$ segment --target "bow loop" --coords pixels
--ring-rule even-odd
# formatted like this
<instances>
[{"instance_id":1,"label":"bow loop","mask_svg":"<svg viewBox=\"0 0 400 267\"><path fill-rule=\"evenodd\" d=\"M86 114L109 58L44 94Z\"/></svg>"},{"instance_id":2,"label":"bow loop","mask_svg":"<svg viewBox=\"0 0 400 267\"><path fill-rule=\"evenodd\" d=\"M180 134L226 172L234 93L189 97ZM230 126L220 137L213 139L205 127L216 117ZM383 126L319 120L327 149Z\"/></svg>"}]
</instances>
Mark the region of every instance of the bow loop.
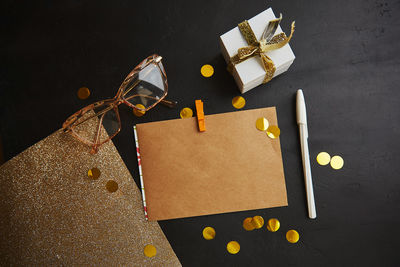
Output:
<instances>
[{"instance_id":1,"label":"bow loop","mask_svg":"<svg viewBox=\"0 0 400 267\"><path fill-rule=\"evenodd\" d=\"M258 52L259 48L260 47L254 46L246 46L248 47L239 48L238 51L238 56L240 60L244 60L248 58L249 57L253 56L254 54Z\"/></svg>"}]
</instances>

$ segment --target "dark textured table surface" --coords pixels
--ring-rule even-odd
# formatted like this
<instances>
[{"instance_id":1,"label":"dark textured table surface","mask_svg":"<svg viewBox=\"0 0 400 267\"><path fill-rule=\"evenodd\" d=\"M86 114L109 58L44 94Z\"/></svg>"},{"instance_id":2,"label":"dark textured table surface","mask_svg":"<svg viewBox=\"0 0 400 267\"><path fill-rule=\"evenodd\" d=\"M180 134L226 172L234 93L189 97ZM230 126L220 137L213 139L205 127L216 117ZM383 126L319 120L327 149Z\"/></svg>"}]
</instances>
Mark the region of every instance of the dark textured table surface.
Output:
<instances>
[{"instance_id":1,"label":"dark textured table surface","mask_svg":"<svg viewBox=\"0 0 400 267\"><path fill-rule=\"evenodd\" d=\"M163 56L169 83L169 98L180 102L176 110L158 106L139 119L126 107L120 107L123 130L113 141L135 179L139 183L132 129L134 123L163 120L177 118L180 109L186 106L194 107L194 99L204 99L206 114L234 111L230 100L239 93L220 53L218 37L243 20L251 17L271 6L276 14L283 13L282 29L288 33L291 20L296 20L296 32L290 44L297 58L287 73L243 95L247 101L245 109L277 106L289 207L162 221L160 225L180 260L184 266L269 266L310 265L391 266L398 265L400 210L400 106L400 22L399 18L400 2L392 0L314 1L163 1L46 1L2 1L0 10L0 104L0 127L4 158L8 160L61 127L62 122L72 113L92 102L113 96L126 74L144 58L155 52ZM308 220L297 124L295 116L295 91L302 87L306 98L308 112L310 153L318 219ZM281 222L281 229L276 233L270 233L266 229L245 233L241 227L243 218L260 214L266 219L276 216ZM344 168L338 171L317 164L314 157L322 151L340 155L345 159ZM298 230L302 237L298 244L289 244L285 239L285 231L292 228ZM205 226L213 226L218 233L214 241L205 241L200 234ZM207 62L215 67L215 75L207 80L200 75L200 67ZM242 250L236 255L228 254L225 247L229 240L238 240ZM92 94L87 100L77 99L76 90L82 86L90 87Z\"/></svg>"}]
</instances>

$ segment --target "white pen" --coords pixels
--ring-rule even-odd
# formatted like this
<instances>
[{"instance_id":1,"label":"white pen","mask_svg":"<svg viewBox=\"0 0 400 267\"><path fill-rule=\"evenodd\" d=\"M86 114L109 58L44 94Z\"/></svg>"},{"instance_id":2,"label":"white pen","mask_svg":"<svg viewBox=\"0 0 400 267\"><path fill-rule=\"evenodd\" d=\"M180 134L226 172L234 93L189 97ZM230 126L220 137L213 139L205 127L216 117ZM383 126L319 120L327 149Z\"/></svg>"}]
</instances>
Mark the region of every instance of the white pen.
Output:
<instances>
[{"instance_id":1,"label":"white pen","mask_svg":"<svg viewBox=\"0 0 400 267\"><path fill-rule=\"evenodd\" d=\"M302 158L304 175L306 192L308 208L309 218L313 219L316 218L316 212L312 180L310 162L308 144L308 137L307 120L305 103L303 93L301 89L297 90L296 103L297 123L299 127L299 131L301 147Z\"/></svg>"}]
</instances>

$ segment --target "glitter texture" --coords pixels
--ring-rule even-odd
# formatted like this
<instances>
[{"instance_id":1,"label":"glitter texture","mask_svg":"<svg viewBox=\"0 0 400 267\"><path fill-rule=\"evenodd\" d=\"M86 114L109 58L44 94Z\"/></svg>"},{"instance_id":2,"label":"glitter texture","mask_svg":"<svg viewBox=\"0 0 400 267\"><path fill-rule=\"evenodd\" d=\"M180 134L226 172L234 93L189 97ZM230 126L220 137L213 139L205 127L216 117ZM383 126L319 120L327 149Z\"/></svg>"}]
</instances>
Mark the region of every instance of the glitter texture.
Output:
<instances>
[{"instance_id":1,"label":"glitter texture","mask_svg":"<svg viewBox=\"0 0 400 267\"><path fill-rule=\"evenodd\" d=\"M157 222L149 222L145 220L140 192L112 142L108 142L102 146L97 154L91 155L88 147L60 130L26 150L0 167L0 203L2 211L0 215L0 228L1 234L0 249L2 256L2 264L9 266L38 266L61 265L74 266L81 265L104 266L181 266L177 258ZM143 249L148 244L153 244L157 249L157 255L151 258L144 256ZM94 167L98 168L102 173L96 181L88 178L88 170ZM110 179L118 183L118 190L113 193L107 191L106 184Z\"/></svg>"}]
</instances>

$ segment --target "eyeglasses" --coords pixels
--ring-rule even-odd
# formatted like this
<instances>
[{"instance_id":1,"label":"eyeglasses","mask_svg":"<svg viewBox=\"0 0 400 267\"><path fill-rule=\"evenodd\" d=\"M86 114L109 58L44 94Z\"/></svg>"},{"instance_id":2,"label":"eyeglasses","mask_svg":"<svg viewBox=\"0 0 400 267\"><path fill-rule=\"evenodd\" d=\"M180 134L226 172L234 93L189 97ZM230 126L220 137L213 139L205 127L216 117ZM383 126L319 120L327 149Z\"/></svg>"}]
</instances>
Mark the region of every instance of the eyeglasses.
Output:
<instances>
[{"instance_id":1,"label":"eyeglasses","mask_svg":"<svg viewBox=\"0 0 400 267\"><path fill-rule=\"evenodd\" d=\"M167 78L161 61L162 57L155 54L144 60L130 72L123 82L114 98L97 102L83 108L68 118L63 124L64 131L69 133L75 138L91 147L90 154L95 154L100 146L115 137L121 131L121 122L118 109L118 106L123 103L140 112L145 112L152 108L159 103L172 107L176 106L176 102L165 100L168 90Z\"/></svg>"}]
</instances>

